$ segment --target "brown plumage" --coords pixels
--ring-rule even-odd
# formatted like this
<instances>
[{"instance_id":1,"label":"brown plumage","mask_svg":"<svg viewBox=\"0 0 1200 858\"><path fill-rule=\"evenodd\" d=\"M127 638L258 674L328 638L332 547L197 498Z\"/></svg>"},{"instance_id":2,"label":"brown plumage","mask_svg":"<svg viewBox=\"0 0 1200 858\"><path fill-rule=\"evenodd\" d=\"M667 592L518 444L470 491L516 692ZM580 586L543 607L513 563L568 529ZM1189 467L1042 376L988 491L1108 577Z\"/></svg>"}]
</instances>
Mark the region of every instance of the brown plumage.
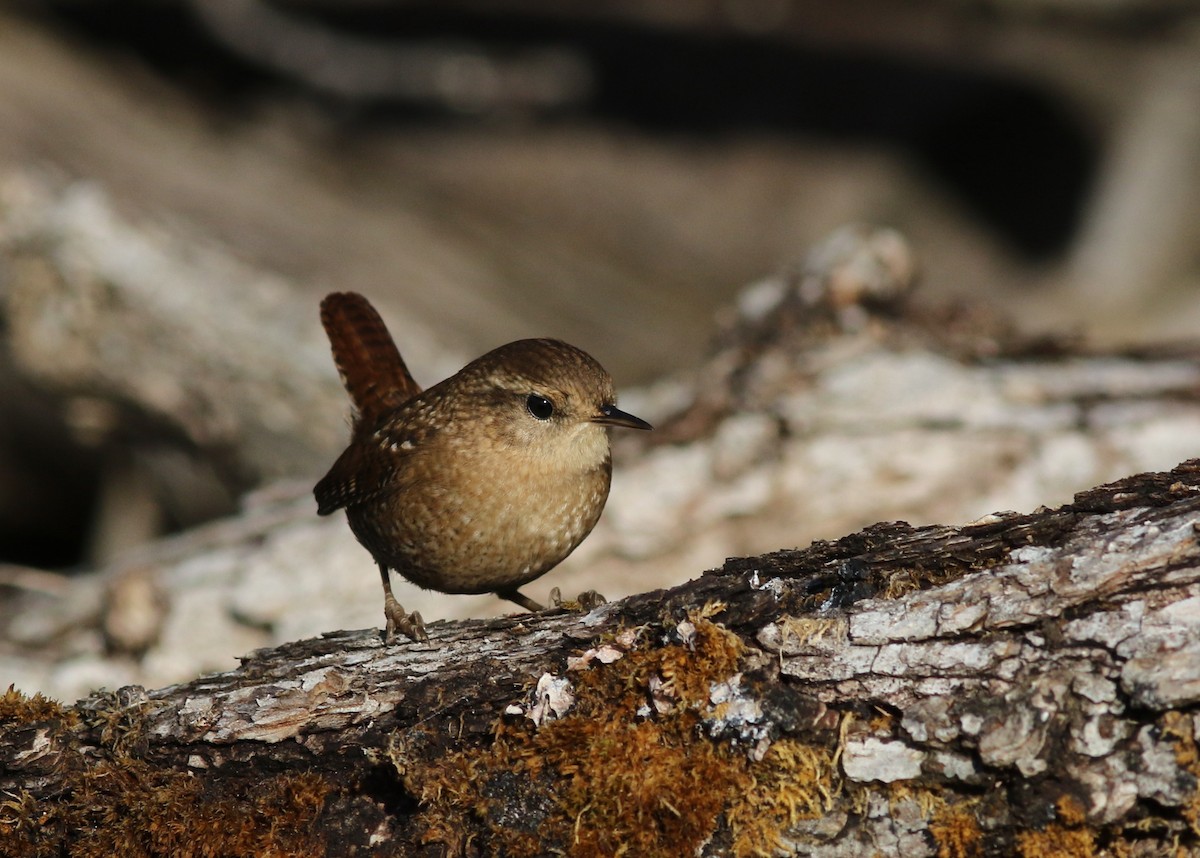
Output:
<instances>
[{"instance_id":1,"label":"brown plumage","mask_svg":"<svg viewBox=\"0 0 1200 858\"><path fill-rule=\"evenodd\" d=\"M376 310L364 297L355 293L333 293L321 302L321 322L329 337L336 367L356 410L355 422L373 422L386 412L421 392L421 388L411 376L386 326Z\"/></svg>"},{"instance_id":2,"label":"brown plumage","mask_svg":"<svg viewBox=\"0 0 1200 858\"><path fill-rule=\"evenodd\" d=\"M557 339L535 339L516 341L481 356L448 379L422 392L412 379L382 321L366 299L354 293L334 293L323 300L321 317L331 342L336 363L357 410L351 443L314 490L322 516L344 507L352 531L377 562L384 584L388 642L398 630L414 640L426 638L420 615L406 613L391 594L389 568L421 586L450 594L494 592L528 609L541 609L517 589L562 562L594 527L609 493L611 465L606 425L650 429L647 423L618 410L611 378L593 357Z\"/></svg>"}]
</instances>

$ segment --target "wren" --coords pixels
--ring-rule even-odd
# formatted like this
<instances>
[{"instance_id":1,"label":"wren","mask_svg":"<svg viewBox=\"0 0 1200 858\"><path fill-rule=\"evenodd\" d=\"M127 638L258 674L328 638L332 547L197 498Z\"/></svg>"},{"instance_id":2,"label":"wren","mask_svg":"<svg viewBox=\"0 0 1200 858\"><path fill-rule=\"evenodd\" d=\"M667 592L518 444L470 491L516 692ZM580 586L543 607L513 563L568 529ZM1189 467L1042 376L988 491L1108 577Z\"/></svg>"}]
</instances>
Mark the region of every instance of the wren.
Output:
<instances>
[{"instance_id":1,"label":"wren","mask_svg":"<svg viewBox=\"0 0 1200 858\"><path fill-rule=\"evenodd\" d=\"M330 340L335 363L354 406L351 442L314 490L320 516L345 508L350 528L378 565L385 593L386 643L394 642L398 631L413 640L428 639L420 613L407 613L392 595L389 569L424 588L457 595L492 592L532 612L543 608L517 589L552 569L569 555L594 528L608 497L612 473L607 426L650 429L650 424L618 409L612 379L596 360L578 348L554 339L526 339L506 344L469 363L455 375L423 391L413 379L383 321L367 299L355 293L333 293L321 303L321 320Z\"/></svg>"}]
</instances>

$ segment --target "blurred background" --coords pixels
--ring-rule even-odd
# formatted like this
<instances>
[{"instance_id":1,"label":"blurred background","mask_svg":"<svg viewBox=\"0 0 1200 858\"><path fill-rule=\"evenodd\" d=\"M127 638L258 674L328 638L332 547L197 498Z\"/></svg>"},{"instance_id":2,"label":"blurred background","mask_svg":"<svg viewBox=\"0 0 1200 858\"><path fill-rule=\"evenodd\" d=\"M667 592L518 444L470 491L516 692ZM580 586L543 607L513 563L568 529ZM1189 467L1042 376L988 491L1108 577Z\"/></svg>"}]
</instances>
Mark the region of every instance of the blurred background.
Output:
<instances>
[{"instance_id":1,"label":"blurred background","mask_svg":"<svg viewBox=\"0 0 1200 858\"><path fill-rule=\"evenodd\" d=\"M522 336L557 335L595 354L626 390L701 364L717 315L746 285L796 265L813 242L845 222L886 223L906 235L919 258L923 299L977 303L1010 313L1026 331L1082 332L1097 346L1194 338L1200 319L1200 3L1183 0L872 0L834 4L801 0L662 0L656 3L441 0L133 0L8 0L0 5L0 595L4 588L62 590L62 578L39 573L100 566L140 543L233 513L245 492L289 478L306 491L346 441L345 405L316 316L320 295L339 288L365 292L381 309L419 381L430 385L485 349Z\"/></svg>"}]
</instances>

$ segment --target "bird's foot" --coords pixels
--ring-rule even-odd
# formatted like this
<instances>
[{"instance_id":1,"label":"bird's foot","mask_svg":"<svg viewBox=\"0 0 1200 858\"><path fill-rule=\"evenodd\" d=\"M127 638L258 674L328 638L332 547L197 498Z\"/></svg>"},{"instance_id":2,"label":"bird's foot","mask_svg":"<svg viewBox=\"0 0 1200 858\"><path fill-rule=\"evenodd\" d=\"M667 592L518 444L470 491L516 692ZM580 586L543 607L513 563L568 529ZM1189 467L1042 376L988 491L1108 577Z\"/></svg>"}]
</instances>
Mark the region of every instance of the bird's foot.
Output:
<instances>
[{"instance_id":1,"label":"bird's foot","mask_svg":"<svg viewBox=\"0 0 1200 858\"><path fill-rule=\"evenodd\" d=\"M385 602L386 627L384 634L384 643L389 646L397 641L398 633L415 642L423 642L429 640L421 614L416 611L406 613L399 603L393 599Z\"/></svg>"},{"instance_id":2,"label":"bird's foot","mask_svg":"<svg viewBox=\"0 0 1200 858\"><path fill-rule=\"evenodd\" d=\"M594 590L588 590L581 593L573 600L563 600L560 588L554 586L549 595L549 600L552 607L568 610L576 610L582 613L587 613L599 606L607 603L607 599L601 594Z\"/></svg>"}]
</instances>

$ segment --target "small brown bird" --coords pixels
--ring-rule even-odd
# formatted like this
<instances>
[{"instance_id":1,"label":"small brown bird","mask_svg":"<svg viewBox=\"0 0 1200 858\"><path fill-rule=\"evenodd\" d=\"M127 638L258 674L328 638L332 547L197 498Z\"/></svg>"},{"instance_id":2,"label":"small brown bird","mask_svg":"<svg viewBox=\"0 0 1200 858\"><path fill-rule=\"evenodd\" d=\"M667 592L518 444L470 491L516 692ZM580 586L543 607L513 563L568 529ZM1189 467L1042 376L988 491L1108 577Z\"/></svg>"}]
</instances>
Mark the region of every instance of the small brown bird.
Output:
<instances>
[{"instance_id":1,"label":"small brown bird","mask_svg":"<svg viewBox=\"0 0 1200 858\"><path fill-rule=\"evenodd\" d=\"M419 612L407 613L392 595L389 568L425 589L464 594L493 592L533 612L542 608L517 589L563 561L594 528L610 491L611 461L606 425L650 430L649 424L616 408L612 379L597 361L578 348L553 339L522 339L489 352L423 393L409 373L381 317L363 296L353 293L333 293L321 303L321 320L330 339L335 363L355 407L352 441L314 491L321 516L344 508L352 531L378 564L385 592L386 642L394 641L397 630L415 641L428 639Z\"/></svg>"}]
</instances>

